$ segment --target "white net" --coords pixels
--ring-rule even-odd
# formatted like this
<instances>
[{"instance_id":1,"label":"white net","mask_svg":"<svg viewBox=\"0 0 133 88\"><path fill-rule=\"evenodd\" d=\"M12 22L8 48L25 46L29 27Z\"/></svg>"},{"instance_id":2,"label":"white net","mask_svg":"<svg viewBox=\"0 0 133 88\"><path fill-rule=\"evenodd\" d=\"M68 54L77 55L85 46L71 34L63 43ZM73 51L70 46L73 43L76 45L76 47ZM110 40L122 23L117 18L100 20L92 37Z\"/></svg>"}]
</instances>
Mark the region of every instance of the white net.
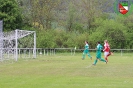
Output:
<instances>
[{"instance_id":1,"label":"white net","mask_svg":"<svg viewBox=\"0 0 133 88\"><path fill-rule=\"evenodd\" d=\"M18 33L19 37L18 42L18 57L21 58L35 58L36 56L36 41L35 43L36 39L36 37L35 39L36 35L34 31L25 31L19 30Z\"/></svg>"},{"instance_id":2,"label":"white net","mask_svg":"<svg viewBox=\"0 0 133 88\"><path fill-rule=\"evenodd\" d=\"M35 31L18 30L13 30L15 31L7 32L3 32L3 36L2 34L0 42L1 41L2 41L1 46L1 55L0 59L2 60L13 59L15 59L17 62L18 58L24 58L26 57L31 58L36 58L36 35ZM27 54L27 51L26 51L24 50L28 50L28 52L30 52L31 53L30 56L25 55ZM24 55L25 57L22 56Z\"/></svg>"}]
</instances>

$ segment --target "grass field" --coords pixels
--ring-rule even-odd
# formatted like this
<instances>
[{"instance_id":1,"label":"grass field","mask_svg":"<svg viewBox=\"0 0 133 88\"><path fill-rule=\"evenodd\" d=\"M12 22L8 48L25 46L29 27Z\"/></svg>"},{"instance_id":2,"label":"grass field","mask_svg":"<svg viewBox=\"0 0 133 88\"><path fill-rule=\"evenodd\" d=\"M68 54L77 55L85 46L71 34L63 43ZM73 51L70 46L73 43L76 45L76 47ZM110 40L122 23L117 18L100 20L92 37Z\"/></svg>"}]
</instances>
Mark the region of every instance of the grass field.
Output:
<instances>
[{"instance_id":1,"label":"grass field","mask_svg":"<svg viewBox=\"0 0 133 88\"><path fill-rule=\"evenodd\" d=\"M95 54L93 55L93 59L91 60L87 57L86 56L85 60L81 60L81 58L82 54L77 54L74 56L68 55L70 54L67 54L63 55L43 56L38 56L38 58L36 59L20 59L16 62L9 61L0 63L0 88L132 88L133 86L133 55L127 56L114 55L109 57L109 63L107 64L103 62L99 61L98 62L96 66L93 66L92 63L94 62L95 58Z\"/></svg>"}]
</instances>

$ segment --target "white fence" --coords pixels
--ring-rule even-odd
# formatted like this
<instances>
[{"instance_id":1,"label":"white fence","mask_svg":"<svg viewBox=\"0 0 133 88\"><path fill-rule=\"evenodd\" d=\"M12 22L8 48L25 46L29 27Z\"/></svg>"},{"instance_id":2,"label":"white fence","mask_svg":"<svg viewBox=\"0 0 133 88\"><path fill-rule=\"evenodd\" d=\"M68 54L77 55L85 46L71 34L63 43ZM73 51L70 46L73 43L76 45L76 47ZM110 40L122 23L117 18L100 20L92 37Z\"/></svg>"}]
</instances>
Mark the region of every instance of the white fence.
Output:
<instances>
[{"instance_id":1,"label":"white fence","mask_svg":"<svg viewBox=\"0 0 133 88\"><path fill-rule=\"evenodd\" d=\"M84 49L80 49L70 48L36 48L36 57L43 56L59 55L77 55L82 54ZM18 48L18 52L17 50L18 54L18 58L25 58L23 59L30 58L34 58L34 48ZM114 55L121 56L133 56L133 49L111 49L112 52L114 52ZM16 56L9 54L11 53L7 53L4 57L7 57L5 58L4 59L4 60L8 60L13 58ZM90 49L90 53L94 55L95 55L96 51L95 49ZM7 58L9 59L6 59Z\"/></svg>"},{"instance_id":2,"label":"white fence","mask_svg":"<svg viewBox=\"0 0 133 88\"><path fill-rule=\"evenodd\" d=\"M70 48L38 48L36 49L37 55L37 56L40 55L54 55L63 54L61 55L65 54L64 55L66 54L71 55L75 55L80 53L84 53L83 52L84 49L80 49ZM111 52L115 53L113 54L116 55L122 56L129 55L133 55L133 49L111 49ZM94 49L90 49L90 53L94 53L97 51Z\"/></svg>"}]
</instances>

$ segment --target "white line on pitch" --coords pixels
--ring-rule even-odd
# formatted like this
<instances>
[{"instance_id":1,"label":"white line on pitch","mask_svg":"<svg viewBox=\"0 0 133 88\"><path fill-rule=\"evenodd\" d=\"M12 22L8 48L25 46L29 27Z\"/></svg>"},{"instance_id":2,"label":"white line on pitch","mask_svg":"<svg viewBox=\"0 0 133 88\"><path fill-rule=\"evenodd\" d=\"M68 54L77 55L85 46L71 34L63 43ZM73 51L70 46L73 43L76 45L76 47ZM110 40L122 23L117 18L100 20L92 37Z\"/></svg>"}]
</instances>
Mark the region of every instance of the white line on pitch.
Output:
<instances>
[{"instance_id":1,"label":"white line on pitch","mask_svg":"<svg viewBox=\"0 0 133 88\"><path fill-rule=\"evenodd\" d=\"M89 68L93 65L90 65L85 68Z\"/></svg>"}]
</instances>

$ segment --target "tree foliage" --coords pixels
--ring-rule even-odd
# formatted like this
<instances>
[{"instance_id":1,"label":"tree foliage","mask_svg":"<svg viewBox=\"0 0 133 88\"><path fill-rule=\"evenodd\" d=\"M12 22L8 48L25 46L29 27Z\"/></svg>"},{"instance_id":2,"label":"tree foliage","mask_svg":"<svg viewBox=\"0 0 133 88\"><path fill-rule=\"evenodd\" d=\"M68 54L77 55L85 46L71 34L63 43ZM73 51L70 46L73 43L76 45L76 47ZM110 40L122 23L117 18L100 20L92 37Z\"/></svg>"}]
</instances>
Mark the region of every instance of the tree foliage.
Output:
<instances>
[{"instance_id":1,"label":"tree foliage","mask_svg":"<svg viewBox=\"0 0 133 88\"><path fill-rule=\"evenodd\" d=\"M55 20L55 10L58 5L60 0L28 0L22 1L24 0L17 0L22 3L24 4L21 4L22 9L23 7L23 12L26 12L23 14L28 15L25 17L29 18L28 20L29 24L36 28L41 29L46 29L44 30L51 29L52 22L56 21Z\"/></svg>"},{"instance_id":2,"label":"tree foliage","mask_svg":"<svg viewBox=\"0 0 133 88\"><path fill-rule=\"evenodd\" d=\"M118 21L112 20L104 20L98 28L97 26L96 32L93 33L90 38L91 39L95 40L95 43L97 41L98 43L98 41L102 42L107 39L109 42L110 40L110 43L112 47L113 48L117 47L118 48L123 48L127 45L125 45L126 37L126 27L121 23L116 22Z\"/></svg>"},{"instance_id":3,"label":"tree foliage","mask_svg":"<svg viewBox=\"0 0 133 88\"><path fill-rule=\"evenodd\" d=\"M3 20L4 26L4 31L8 31L18 29L22 27L22 16L20 10L16 1L14 0L0 0L0 5L1 3L0 8L0 20Z\"/></svg>"}]
</instances>

